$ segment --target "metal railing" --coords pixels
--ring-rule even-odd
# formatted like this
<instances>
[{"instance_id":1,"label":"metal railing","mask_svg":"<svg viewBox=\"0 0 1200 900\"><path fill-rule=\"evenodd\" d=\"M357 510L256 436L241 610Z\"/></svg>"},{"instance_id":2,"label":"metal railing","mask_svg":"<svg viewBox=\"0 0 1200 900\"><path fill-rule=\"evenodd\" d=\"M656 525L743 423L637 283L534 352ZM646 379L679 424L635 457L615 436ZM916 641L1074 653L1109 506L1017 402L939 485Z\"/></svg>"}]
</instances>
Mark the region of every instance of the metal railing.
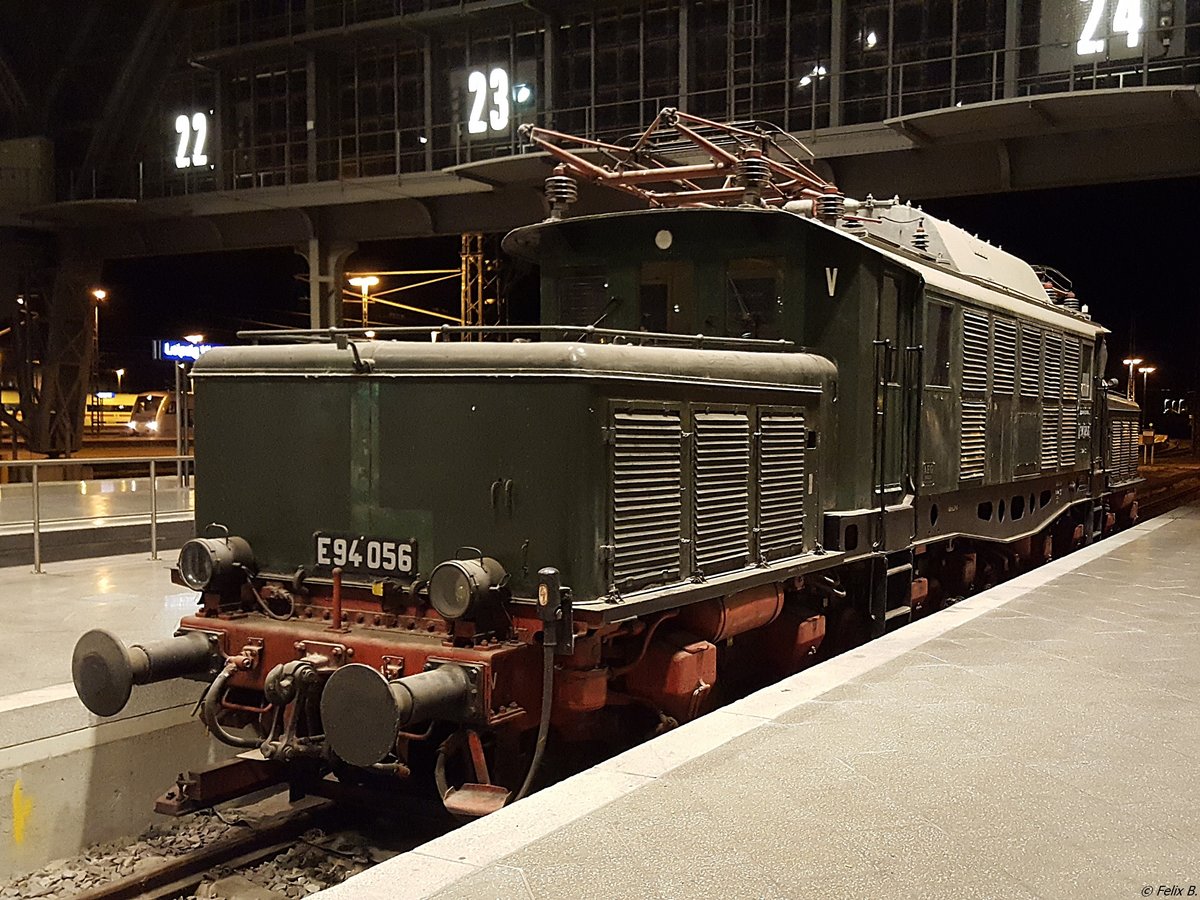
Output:
<instances>
[{"instance_id":1,"label":"metal railing","mask_svg":"<svg viewBox=\"0 0 1200 900\"><path fill-rule=\"evenodd\" d=\"M1081 60L1045 68L1041 58L1072 51L1069 45L1056 42L993 48L834 70L825 59L790 63L787 77L736 86L751 98L746 115L733 116L732 86L690 92L682 102L678 94L653 95L640 86L634 95L613 102L557 105L553 110L515 110L506 135L473 140L460 121L435 120L388 130L361 130L336 136L308 137L226 148L214 159L215 169L176 169L166 153L108 170L63 173L67 181L58 185L60 199L93 199L116 196L142 199L223 191L239 191L425 172L523 151L516 132L522 122L554 122L559 129L608 141L644 127L662 106L681 106L693 113L722 120L733 118L768 120L790 132L813 133L833 125L865 124L907 114L1016 97L1171 84L1200 84L1200 55L1190 48L1176 57L1151 54L1120 60ZM1200 22L1179 26L1181 46L1189 47L1200 33Z\"/></svg>"},{"instance_id":2,"label":"metal railing","mask_svg":"<svg viewBox=\"0 0 1200 900\"><path fill-rule=\"evenodd\" d=\"M159 490L160 465L173 466L175 471L167 476L175 479L180 490L191 490L193 456L118 457L0 461L0 470L31 469L30 479L32 518L14 524L32 524L33 558L34 572L42 575L42 539L43 525L56 522L129 517L146 515L142 512L113 515L86 515L44 520L42 504L42 489L49 484L79 484L81 480L46 482L41 478L41 470L48 467L60 468L64 467L149 466L149 535L151 559L158 560ZM9 482L8 487L22 482ZM91 478L81 481L89 484Z\"/></svg>"}]
</instances>

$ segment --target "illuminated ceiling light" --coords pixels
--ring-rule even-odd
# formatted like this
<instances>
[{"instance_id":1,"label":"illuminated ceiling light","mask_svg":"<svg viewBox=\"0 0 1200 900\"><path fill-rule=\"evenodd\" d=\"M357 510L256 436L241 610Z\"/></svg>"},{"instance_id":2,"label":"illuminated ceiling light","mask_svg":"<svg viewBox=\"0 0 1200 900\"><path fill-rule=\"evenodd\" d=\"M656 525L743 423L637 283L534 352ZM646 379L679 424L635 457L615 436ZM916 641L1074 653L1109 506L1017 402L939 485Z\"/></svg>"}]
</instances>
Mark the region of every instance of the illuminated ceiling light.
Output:
<instances>
[{"instance_id":1,"label":"illuminated ceiling light","mask_svg":"<svg viewBox=\"0 0 1200 900\"><path fill-rule=\"evenodd\" d=\"M800 80L799 85L802 87L806 87L811 84L812 80L811 76L805 74Z\"/></svg>"},{"instance_id":2,"label":"illuminated ceiling light","mask_svg":"<svg viewBox=\"0 0 1200 900\"><path fill-rule=\"evenodd\" d=\"M374 339L376 336L376 332L373 330L366 330L364 336L368 339Z\"/></svg>"},{"instance_id":3,"label":"illuminated ceiling light","mask_svg":"<svg viewBox=\"0 0 1200 900\"><path fill-rule=\"evenodd\" d=\"M421 144L428 144L428 138L424 135L420 135L417 140Z\"/></svg>"},{"instance_id":4,"label":"illuminated ceiling light","mask_svg":"<svg viewBox=\"0 0 1200 900\"><path fill-rule=\"evenodd\" d=\"M878 44L877 32L871 31L865 36L865 43L866 49L872 49Z\"/></svg>"},{"instance_id":5,"label":"illuminated ceiling light","mask_svg":"<svg viewBox=\"0 0 1200 900\"><path fill-rule=\"evenodd\" d=\"M533 96L532 88L528 84L522 83L514 86L513 93L514 101L519 104L526 104L530 102Z\"/></svg>"},{"instance_id":6,"label":"illuminated ceiling light","mask_svg":"<svg viewBox=\"0 0 1200 900\"><path fill-rule=\"evenodd\" d=\"M821 77L825 76L827 73L827 68L821 65L817 65L819 66L814 67L814 74Z\"/></svg>"}]
</instances>

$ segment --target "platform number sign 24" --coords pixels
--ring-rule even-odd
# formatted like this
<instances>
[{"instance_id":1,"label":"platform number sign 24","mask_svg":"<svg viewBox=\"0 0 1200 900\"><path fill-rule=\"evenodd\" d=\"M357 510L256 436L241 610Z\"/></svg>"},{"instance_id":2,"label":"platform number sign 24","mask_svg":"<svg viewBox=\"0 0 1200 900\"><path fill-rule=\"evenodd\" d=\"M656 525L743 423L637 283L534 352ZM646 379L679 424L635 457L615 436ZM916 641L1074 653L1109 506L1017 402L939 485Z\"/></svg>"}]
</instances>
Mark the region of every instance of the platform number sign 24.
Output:
<instances>
[{"instance_id":1,"label":"platform number sign 24","mask_svg":"<svg viewBox=\"0 0 1200 900\"><path fill-rule=\"evenodd\" d=\"M208 132L208 117L203 111L190 114L179 114L175 120L175 132L180 135L174 160L177 169L185 169L191 167L204 167L208 165L208 157L205 151Z\"/></svg>"},{"instance_id":2,"label":"platform number sign 24","mask_svg":"<svg viewBox=\"0 0 1200 900\"><path fill-rule=\"evenodd\" d=\"M1106 48L1106 39L1096 37L1111 4L1113 11L1111 23L1111 34L1125 34L1127 48L1134 48L1138 46L1144 25L1140 0L1115 0L1115 4L1107 0L1083 0L1089 7L1077 44L1077 55L1084 56L1103 52Z\"/></svg>"}]
</instances>

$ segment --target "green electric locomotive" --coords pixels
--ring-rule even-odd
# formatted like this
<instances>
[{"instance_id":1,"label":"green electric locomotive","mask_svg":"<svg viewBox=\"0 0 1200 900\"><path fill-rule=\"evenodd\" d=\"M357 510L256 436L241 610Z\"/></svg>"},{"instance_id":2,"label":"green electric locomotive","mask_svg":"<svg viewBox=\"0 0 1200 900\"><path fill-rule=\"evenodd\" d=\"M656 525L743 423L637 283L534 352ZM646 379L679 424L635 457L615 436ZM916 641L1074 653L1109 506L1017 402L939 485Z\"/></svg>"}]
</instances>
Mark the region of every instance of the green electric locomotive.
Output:
<instances>
[{"instance_id":1,"label":"green electric locomotive","mask_svg":"<svg viewBox=\"0 0 1200 900\"><path fill-rule=\"evenodd\" d=\"M183 547L175 577L199 593L199 607L168 640L127 647L107 632L91 631L76 646L73 676L81 699L97 715L117 714L137 684L185 676L208 681L201 716L214 737L243 751L237 765L185 778L159 807L180 812L236 791L287 781L299 792L429 782L453 813L483 815L531 789L548 742L560 749L625 743L698 716L735 692L774 680L1136 520L1136 407L1106 395L1104 333L1057 278L898 201L850 200L812 173L784 135L705 122L668 109L636 142L612 146L532 128L527 137L559 164L546 183L551 217L507 236L505 250L539 264L543 325L503 328L400 329L248 334L256 344L212 350L195 364L198 537ZM643 197L649 209L571 217L581 179Z\"/></svg>"}]
</instances>

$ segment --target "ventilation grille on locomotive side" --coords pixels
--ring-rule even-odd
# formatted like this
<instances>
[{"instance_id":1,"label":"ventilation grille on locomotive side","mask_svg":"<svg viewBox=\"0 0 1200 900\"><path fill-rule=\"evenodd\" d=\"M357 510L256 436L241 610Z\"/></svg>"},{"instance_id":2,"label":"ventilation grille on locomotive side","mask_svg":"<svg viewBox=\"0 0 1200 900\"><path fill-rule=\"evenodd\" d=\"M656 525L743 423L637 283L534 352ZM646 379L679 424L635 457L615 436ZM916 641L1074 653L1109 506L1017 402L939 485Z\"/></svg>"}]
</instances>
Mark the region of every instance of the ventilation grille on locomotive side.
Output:
<instances>
[{"instance_id":1,"label":"ventilation grille on locomotive side","mask_svg":"<svg viewBox=\"0 0 1200 900\"><path fill-rule=\"evenodd\" d=\"M805 478L806 429L803 411L789 412L764 412L760 418L758 497L759 519L759 550L767 558L792 555L801 551L803 539Z\"/></svg>"},{"instance_id":2,"label":"ventilation grille on locomotive side","mask_svg":"<svg viewBox=\"0 0 1200 900\"><path fill-rule=\"evenodd\" d=\"M695 560L697 568L706 573L721 568L735 568L745 565L749 558L750 437L748 415L744 412L697 412L693 418L694 446L694 498L693 513Z\"/></svg>"},{"instance_id":3,"label":"ventilation grille on locomotive side","mask_svg":"<svg viewBox=\"0 0 1200 900\"><path fill-rule=\"evenodd\" d=\"M682 498L682 473L681 464L682 430L679 410L645 410L615 411L613 418L612 495L612 579L629 589L652 582L668 582L680 578L680 562Z\"/></svg>"},{"instance_id":4,"label":"ventilation grille on locomotive side","mask_svg":"<svg viewBox=\"0 0 1200 900\"><path fill-rule=\"evenodd\" d=\"M612 586L621 592L747 568L762 559L777 559L804 553L805 508L808 501L811 435L803 408L787 406L704 407L640 404L615 406L611 422L612 495L609 506L609 573Z\"/></svg>"}]
</instances>

